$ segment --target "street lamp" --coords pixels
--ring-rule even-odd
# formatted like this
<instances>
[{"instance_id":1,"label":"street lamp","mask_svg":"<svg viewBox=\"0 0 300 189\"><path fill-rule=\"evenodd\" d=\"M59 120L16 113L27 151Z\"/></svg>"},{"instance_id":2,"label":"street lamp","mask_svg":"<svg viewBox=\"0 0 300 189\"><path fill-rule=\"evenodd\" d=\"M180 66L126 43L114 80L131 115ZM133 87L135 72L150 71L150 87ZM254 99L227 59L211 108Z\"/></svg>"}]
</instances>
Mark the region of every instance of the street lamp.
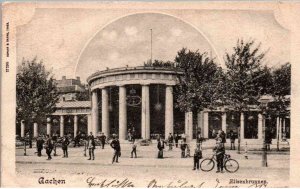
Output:
<instances>
[{"instance_id":1,"label":"street lamp","mask_svg":"<svg viewBox=\"0 0 300 189\"><path fill-rule=\"evenodd\" d=\"M261 102L261 106L263 117L263 122L262 126L263 126L262 132L263 130L262 136L263 134L263 145L262 162L262 166L264 167L268 167L267 160L267 152L266 135L266 127L265 123L266 119L266 112L268 105L269 102L273 101L273 97L269 95L263 95L259 100L260 104Z\"/></svg>"}]
</instances>

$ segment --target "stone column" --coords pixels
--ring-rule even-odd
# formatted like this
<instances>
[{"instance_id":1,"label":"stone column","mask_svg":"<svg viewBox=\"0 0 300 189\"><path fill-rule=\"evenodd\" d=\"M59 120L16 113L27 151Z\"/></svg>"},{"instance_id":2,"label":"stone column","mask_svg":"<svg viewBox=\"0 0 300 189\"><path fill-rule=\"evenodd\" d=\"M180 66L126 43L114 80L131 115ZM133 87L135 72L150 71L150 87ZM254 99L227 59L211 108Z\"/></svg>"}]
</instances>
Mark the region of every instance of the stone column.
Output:
<instances>
[{"instance_id":1,"label":"stone column","mask_svg":"<svg viewBox=\"0 0 300 189\"><path fill-rule=\"evenodd\" d=\"M87 127L88 125L87 132L89 133L87 133L89 136L90 132L93 132L92 121L92 116L91 115L87 115Z\"/></svg>"},{"instance_id":2,"label":"stone column","mask_svg":"<svg viewBox=\"0 0 300 189\"><path fill-rule=\"evenodd\" d=\"M103 88L102 91L102 131L106 137L109 137L110 133L109 126L109 113L108 96L108 90L105 88ZM95 136L97 136L96 134L95 132Z\"/></svg>"},{"instance_id":3,"label":"stone column","mask_svg":"<svg viewBox=\"0 0 300 189\"><path fill-rule=\"evenodd\" d=\"M226 128L226 112L222 112L222 131L225 131L223 132L227 133Z\"/></svg>"},{"instance_id":4,"label":"stone column","mask_svg":"<svg viewBox=\"0 0 300 189\"><path fill-rule=\"evenodd\" d=\"M185 133L187 138L187 142L190 142L193 138L193 114L190 110L190 112L186 112L185 115Z\"/></svg>"},{"instance_id":5,"label":"stone column","mask_svg":"<svg viewBox=\"0 0 300 189\"><path fill-rule=\"evenodd\" d=\"M204 130L203 125L203 111L199 112L197 114L197 126L199 129L200 127L201 133L202 138L204 136L203 133Z\"/></svg>"},{"instance_id":6,"label":"stone column","mask_svg":"<svg viewBox=\"0 0 300 189\"><path fill-rule=\"evenodd\" d=\"M78 116L76 115L74 115L74 137L76 137L78 130Z\"/></svg>"},{"instance_id":7,"label":"stone column","mask_svg":"<svg viewBox=\"0 0 300 189\"><path fill-rule=\"evenodd\" d=\"M240 138L243 139L244 139L244 135L245 131L244 128L244 113L241 113L240 118Z\"/></svg>"},{"instance_id":8,"label":"stone column","mask_svg":"<svg viewBox=\"0 0 300 189\"><path fill-rule=\"evenodd\" d=\"M47 135L51 136L51 118L48 117L47 120Z\"/></svg>"},{"instance_id":9,"label":"stone column","mask_svg":"<svg viewBox=\"0 0 300 189\"><path fill-rule=\"evenodd\" d=\"M89 131L93 132L93 135L96 136L96 135L99 130L99 117L98 100L98 95L97 90L93 90L95 91L92 91L92 109L91 113L92 123L91 123L92 125L90 129L92 129Z\"/></svg>"},{"instance_id":10,"label":"stone column","mask_svg":"<svg viewBox=\"0 0 300 189\"><path fill-rule=\"evenodd\" d=\"M60 137L63 137L64 135L64 117L62 114L60 117Z\"/></svg>"},{"instance_id":11,"label":"stone column","mask_svg":"<svg viewBox=\"0 0 300 189\"><path fill-rule=\"evenodd\" d=\"M203 134L204 138L208 138L209 136L209 124L208 126L209 122L209 117L208 112L203 112Z\"/></svg>"},{"instance_id":12,"label":"stone column","mask_svg":"<svg viewBox=\"0 0 300 189\"><path fill-rule=\"evenodd\" d=\"M24 137L25 135L25 121L23 120L21 120L21 137Z\"/></svg>"},{"instance_id":13,"label":"stone column","mask_svg":"<svg viewBox=\"0 0 300 189\"><path fill-rule=\"evenodd\" d=\"M149 139L150 137L150 107L149 90L149 86L147 85L142 85L142 118L141 122L142 120L141 126L142 124L142 138L145 139Z\"/></svg>"},{"instance_id":14,"label":"stone column","mask_svg":"<svg viewBox=\"0 0 300 189\"><path fill-rule=\"evenodd\" d=\"M34 128L34 133L33 137L38 137L38 124L35 122L33 126Z\"/></svg>"},{"instance_id":15,"label":"stone column","mask_svg":"<svg viewBox=\"0 0 300 189\"><path fill-rule=\"evenodd\" d=\"M280 120L279 115L276 119L276 140L279 140L280 132L279 130L280 126L279 127L280 123Z\"/></svg>"},{"instance_id":16,"label":"stone column","mask_svg":"<svg viewBox=\"0 0 300 189\"><path fill-rule=\"evenodd\" d=\"M167 85L166 88L165 111L165 137L169 136L169 132L170 133L174 134L173 123L174 125L173 114L173 87Z\"/></svg>"},{"instance_id":17,"label":"stone column","mask_svg":"<svg viewBox=\"0 0 300 189\"><path fill-rule=\"evenodd\" d=\"M119 86L119 139L122 140L126 140L127 126L127 111L126 94L126 87L124 86Z\"/></svg>"},{"instance_id":18,"label":"stone column","mask_svg":"<svg viewBox=\"0 0 300 189\"><path fill-rule=\"evenodd\" d=\"M260 112L258 115L258 139L263 139L262 132L263 134L263 127L262 129L263 125L263 120L262 115Z\"/></svg>"}]
</instances>

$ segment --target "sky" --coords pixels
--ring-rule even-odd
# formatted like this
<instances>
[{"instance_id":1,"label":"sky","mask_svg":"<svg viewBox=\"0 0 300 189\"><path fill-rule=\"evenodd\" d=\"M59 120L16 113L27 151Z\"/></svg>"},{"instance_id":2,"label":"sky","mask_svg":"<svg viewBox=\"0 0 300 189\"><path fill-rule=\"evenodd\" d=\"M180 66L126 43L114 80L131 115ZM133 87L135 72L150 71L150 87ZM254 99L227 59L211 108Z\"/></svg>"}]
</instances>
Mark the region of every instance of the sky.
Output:
<instances>
[{"instance_id":1,"label":"sky","mask_svg":"<svg viewBox=\"0 0 300 189\"><path fill-rule=\"evenodd\" d=\"M217 63L224 67L223 58L225 52L231 52L238 38L242 38L246 40L252 39L262 43L262 50L268 50L265 63L272 67L276 67L290 60L290 33L279 24L274 17L272 12L266 11L231 11L209 10L166 11L162 14L147 11L146 13L126 12L119 10L73 9L38 9L29 23L18 27L17 32L17 60L20 65L23 58L30 60L35 57L43 60L47 69L51 69L55 78L60 79L64 74L69 78L74 78L78 75L84 83L87 77L98 70L128 66L137 66L141 65L150 58L150 29L152 29L153 53L153 59L173 61L178 51L183 47L202 52L207 52L216 58Z\"/></svg>"}]
</instances>

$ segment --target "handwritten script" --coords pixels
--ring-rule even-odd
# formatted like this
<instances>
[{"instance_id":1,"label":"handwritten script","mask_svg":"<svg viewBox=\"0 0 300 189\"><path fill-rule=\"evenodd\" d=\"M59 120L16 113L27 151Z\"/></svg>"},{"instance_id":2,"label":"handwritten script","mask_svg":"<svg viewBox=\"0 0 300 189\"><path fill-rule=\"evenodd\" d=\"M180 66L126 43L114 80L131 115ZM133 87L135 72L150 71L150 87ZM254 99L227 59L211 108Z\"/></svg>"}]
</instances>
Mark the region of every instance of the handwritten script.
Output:
<instances>
[{"instance_id":1,"label":"handwritten script","mask_svg":"<svg viewBox=\"0 0 300 189\"><path fill-rule=\"evenodd\" d=\"M206 187L221 188L241 188L239 187L248 188L263 188L267 187L267 182L256 182L247 180L242 182L243 181L235 179L237 180L230 179L230 181L229 182L221 183L219 179L217 178L214 183L208 183L201 181L197 182L193 182L186 180L177 180L165 182L160 181L157 179L153 179L148 182L148 181L145 182L145 186L143 187L152 188L202 188ZM128 178L120 179L98 179L95 177L91 177L87 178L86 183L87 183L89 188L114 188L135 187L141 187L136 185L135 185L133 181L129 180Z\"/></svg>"}]
</instances>

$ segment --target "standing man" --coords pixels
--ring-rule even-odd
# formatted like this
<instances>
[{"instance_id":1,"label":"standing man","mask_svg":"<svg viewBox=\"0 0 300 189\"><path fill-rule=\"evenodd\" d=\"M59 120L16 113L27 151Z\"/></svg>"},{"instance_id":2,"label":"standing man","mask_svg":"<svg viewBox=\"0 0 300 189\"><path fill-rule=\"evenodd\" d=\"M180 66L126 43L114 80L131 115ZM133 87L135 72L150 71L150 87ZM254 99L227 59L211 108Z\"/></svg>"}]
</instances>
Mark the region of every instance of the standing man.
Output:
<instances>
[{"instance_id":1,"label":"standing man","mask_svg":"<svg viewBox=\"0 0 300 189\"><path fill-rule=\"evenodd\" d=\"M137 158L137 152L136 154L137 146L136 142L133 142L132 145L131 158L133 158L133 154L135 154L135 158Z\"/></svg>"},{"instance_id":2,"label":"standing man","mask_svg":"<svg viewBox=\"0 0 300 189\"><path fill-rule=\"evenodd\" d=\"M100 139L102 147L103 150L106 142L106 135L105 137L104 133L101 133Z\"/></svg>"},{"instance_id":3,"label":"standing man","mask_svg":"<svg viewBox=\"0 0 300 189\"><path fill-rule=\"evenodd\" d=\"M169 150L172 150L173 142L174 139L172 133L169 133L168 140L169 146Z\"/></svg>"},{"instance_id":4,"label":"standing man","mask_svg":"<svg viewBox=\"0 0 300 189\"><path fill-rule=\"evenodd\" d=\"M199 162L202 157L202 152L200 146L200 144L197 144L197 146L195 150L194 157L194 166L193 170L197 170L195 169L199 170Z\"/></svg>"},{"instance_id":5,"label":"standing man","mask_svg":"<svg viewBox=\"0 0 300 189\"><path fill-rule=\"evenodd\" d=\"M235 141L236 137L234 132L231 130L230 129L229 136L231 144L230 149L231 150L235 150Z\"/></svg>"},{"instance_id":6,"label":"standing man","mask_svg":"<svg viewBox=\"0 0 300 189\"><path fill-rule=\"evenodd\" d=\"M32 136L31 131L28 131L28 132L26 136L28 139L29 144L29 148L32 148Z\"/></svg>"},{"instance_id":7,"label":"standing man","mask_svg":"<svg viewBox=\"0 0 300 189\"><path fill-rule=\"evenodd\" d=\"M120 143L118 139L114 133L113 136L113 140L110 145L111 145L111 146L114 150L114 155L112 159L112 165L114 162L119 163L118 160L118 159L121 155L121 150Z\"/></svg>"},{"instance_id":8,"label":"standing man","mask_svg":"<svg viewBox=\"0 0 300 189\"><path fill-rule=\"evenodd\" d=\"M89 137L88 135L88 140L87 147L89 151L89 159L87 160L91 160L91 157L93 161L95 158L94 154L95 144L94 138L92 134L92 133L91 131Z\"/></svg>"},{"instance_id":9,"label":"standing man","mask_svg":"<svg viewBox=\"0 0 300 189\"><path fill-rule=\"evenodd\" d=\"M217 171L215 172L219 173L219 172L223 173L223 162L224 158L225 150L224 146L222 142L222 139L219 135L216 140L217 141L216 146L214 149L214 150L216 154L217 164Z\"/></svg>"},{"instance_id":10,"label":"standing man","mask_svg":"<svg viewBox=\"0 0 300 189\"><path fill-rule=\"evenodd\" d=\"M81 136L80 130L75 137L74 142L74 147L78 146L79 148L80 146L80 142L79 144Z\"/></svg>"},{"instance_id":11,"label":"standing man","mask_svg":"<svg viewBox=\"0 0 300 189\"><path fill-rule=\"evenodd\" d=\"M68 158L68 150L69 140L67 136L65 135L62 141L62 145L63 155L64 153L63 158Z\"/></svg>"},{"instance_id":12,"label":"standing man","mask_svg":"<svg viewBox=\"0 0 300 189\"><path fill-rule=\"evenodd\" d=\"M42 139L41 135L39 135L36 142L37 147L38 155L40 158L42 156L41 152L42 152L44 142L46 142Z\"/></svg>"},{"instance_id":13,"label":"standing man","mask_svg":"<svg viewBox=\"0 0 300 189\"><path fill-rule=\"evenodd\" d=\"M52 159L51 154L53 148L53 144L52 140L49 135L46 135L46 146L45 144L46 152L47 156L48 154L48 159L46 160L51 160Z\"/></svg>"},{"instance_id":14,"label":"standing man","mask_svg":"<svg viewBox=\"0 0 300 189\"><path fill-rule=\"evenodd\" d=\"M159 159L163 159L163 152L164 146L164 142L160 137L159 135L157 147L159 151L158 153L158 157Z\"/></svg>"},{"instance_id":15,"label":"standing man","mask_svg":"<svg viewBox=\"0 0 300 189\"><path fill-rule=\"evenodd\" d=\"M178 144L179 138L178 132L175 137L175 142L176 148L178 148Z\"/></svg>"},{"instance_id":16,"label":"standing man","mask_svg":"<svg viewBox=\"0 0 300 189\"><path fill-rule=\"evenodd\" d=\"M57 141L58 137L56 136L58 136L57 132L55 132L52 137L53 145L54 156L56 156L56 151Z\"/></svg>"}]
</instances>

